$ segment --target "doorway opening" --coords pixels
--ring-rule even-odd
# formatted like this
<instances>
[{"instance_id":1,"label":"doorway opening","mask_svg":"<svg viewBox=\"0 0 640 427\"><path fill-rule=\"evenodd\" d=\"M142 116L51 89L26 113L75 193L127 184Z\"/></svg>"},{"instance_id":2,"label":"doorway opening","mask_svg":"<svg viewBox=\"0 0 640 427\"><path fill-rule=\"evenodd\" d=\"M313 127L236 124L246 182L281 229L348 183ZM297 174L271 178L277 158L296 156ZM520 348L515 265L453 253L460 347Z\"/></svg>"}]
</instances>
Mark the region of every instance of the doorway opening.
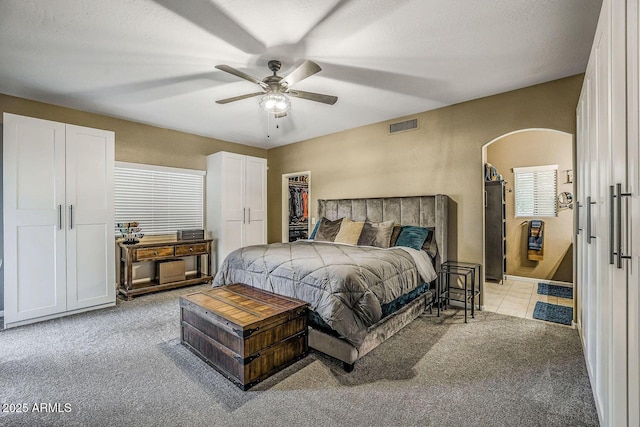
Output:
<instances>
[{"instance_id":1,"label":"doorway opening","mask_svg":"<svg viewBox=\"0 0 640 427\"><path fill-rule=\"evenodd\" d=\"M523 129L499 136L482 147L482 176L485 207L483 211L483 253L486 279L482 301L485 310L526 318L533 318L538 301L573 308L575 304L572 294L574 283L574 224L573 195L575 191L573 176L575 151L573 135L550 129ZM538 175L532 175L531 187L532 199L528 198L526 180L531 172L543 170L555 180L546 184L538 181ZM562 297L541 293L560 285ZM516 186L514 168L518 174L518 208L516 212ZM523 203L533 204L531 211L523 207ZM538 199L540 193L547 199ZM556 171L551 174L547 173L549 169Z\"/></svg>"},{"instance_id":2,"label":"doorway opening","mask_svg":"<svg viewBox=\"0 0 640 427\"><path fill-rule=\"evenodd\" d=\"M311 232L310 228L311 224L309 214L311 183L311 175L310 171L288 173L282 175L282 242L292 242L301 239L308 239Z\"/></svg>"}]
</instances>

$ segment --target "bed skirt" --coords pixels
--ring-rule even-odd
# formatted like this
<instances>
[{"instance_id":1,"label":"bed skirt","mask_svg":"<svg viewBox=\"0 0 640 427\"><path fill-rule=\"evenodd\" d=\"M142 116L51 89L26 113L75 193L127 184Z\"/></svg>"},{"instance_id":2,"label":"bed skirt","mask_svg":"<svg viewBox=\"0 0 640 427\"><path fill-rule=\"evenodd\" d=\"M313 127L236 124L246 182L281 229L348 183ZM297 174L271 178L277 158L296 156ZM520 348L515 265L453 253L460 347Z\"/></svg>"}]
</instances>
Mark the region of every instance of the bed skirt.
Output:
<instances>
[{"instance_id":1,"label":"bed skirt","mask_svg":"<svg viewBox=\"0 0 640 427\"><path fill-rule=\"evenodd\" d=\"M432 307L433 299L434 295L433 291L427 291L411 302L396 312L382 319L378 322L370 327L362 345L358 349L343 339L328 334L310 326L308 341L309 346L319 351L335 358L343 362L347 365L352 365L359 359L375 348L416 318L427 309Z\"/></svg>"}]
</instances>

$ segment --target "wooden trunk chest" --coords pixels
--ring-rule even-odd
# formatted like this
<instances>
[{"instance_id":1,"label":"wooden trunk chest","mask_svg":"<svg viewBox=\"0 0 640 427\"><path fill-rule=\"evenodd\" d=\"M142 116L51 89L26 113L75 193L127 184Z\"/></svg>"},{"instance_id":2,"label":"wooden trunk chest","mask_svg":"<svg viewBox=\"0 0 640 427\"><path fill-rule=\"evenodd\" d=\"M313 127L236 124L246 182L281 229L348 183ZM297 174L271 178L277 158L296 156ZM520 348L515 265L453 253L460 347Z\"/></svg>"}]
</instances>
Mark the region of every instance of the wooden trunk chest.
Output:
<instances>
[{"instance_id":1,"label":"wooden trunk chest","mask_svg":"<svg viewBox=\"0 0 640 427\"><path fill-rule=\"evenodd\" d=\"M241 284L233 284L206 291L193 293L180 298L181 318L181 341L185 346L241 388L246 390L276 372L305 356L308 351L307 326L307 303Z\"/></svg>"}]
</instances>

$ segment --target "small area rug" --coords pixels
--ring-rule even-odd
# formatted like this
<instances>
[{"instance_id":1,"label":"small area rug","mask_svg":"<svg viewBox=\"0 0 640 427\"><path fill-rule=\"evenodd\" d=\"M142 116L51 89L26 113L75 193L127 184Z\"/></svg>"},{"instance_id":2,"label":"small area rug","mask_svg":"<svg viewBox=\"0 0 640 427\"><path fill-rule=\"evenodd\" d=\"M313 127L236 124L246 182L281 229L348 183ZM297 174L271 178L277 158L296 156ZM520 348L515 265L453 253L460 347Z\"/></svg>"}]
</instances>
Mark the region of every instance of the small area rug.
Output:
<instances>
[{"instance_id":1,"label":"small area rug","mask_svg":"<svg viewBox=\"0 0 640 427\"><path fill-rule=\"evenodd\" d=\"M538 301L536 304L533 315L533 319L543 320L566 325L571 325L573 317L573 308L571 307L556 305Z\"/></svg>"},{"instance_id":2,"label":"small area rug","mask_svg":"<svg viewBox=\"0 0 640 427\"><path fill-rule=\"evenodd\" d=\"M555 285L544 283L538 283L538 294L547 295L564 298L571 299L573 298L573 291L572 287Z\"/></svg>"}]
</instances>

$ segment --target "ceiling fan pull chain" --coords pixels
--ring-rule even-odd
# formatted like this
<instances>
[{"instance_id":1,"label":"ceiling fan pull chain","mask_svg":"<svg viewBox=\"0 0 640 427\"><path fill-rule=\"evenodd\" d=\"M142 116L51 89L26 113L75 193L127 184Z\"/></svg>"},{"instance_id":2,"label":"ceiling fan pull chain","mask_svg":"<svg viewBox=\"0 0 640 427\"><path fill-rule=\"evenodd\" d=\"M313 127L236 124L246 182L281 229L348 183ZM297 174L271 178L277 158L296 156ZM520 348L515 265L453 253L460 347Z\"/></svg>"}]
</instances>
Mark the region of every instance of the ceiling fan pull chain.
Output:
<instances>
[{"instance_id":1,"label":"ceiling fan pull chain","mask_svg":"<svg viewBox=\"0 0 640 427\"><path fill-rule=\"evenodd\" d=\"M270 138L270 115L267 111L267 138Z\"/></svg>"}]
</instances>

